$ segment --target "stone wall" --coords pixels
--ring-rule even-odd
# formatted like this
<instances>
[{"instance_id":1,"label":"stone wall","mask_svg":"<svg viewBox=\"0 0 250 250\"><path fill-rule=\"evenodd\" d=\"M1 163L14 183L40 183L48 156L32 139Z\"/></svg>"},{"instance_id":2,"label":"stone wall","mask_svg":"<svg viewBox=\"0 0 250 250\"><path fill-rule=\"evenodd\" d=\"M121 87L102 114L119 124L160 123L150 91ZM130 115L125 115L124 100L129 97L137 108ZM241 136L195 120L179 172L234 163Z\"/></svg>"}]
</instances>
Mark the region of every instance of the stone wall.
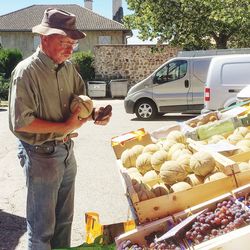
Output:
<instances>
[{"instance_id":1,"label":"stone wall","mask_svg":"<svg viewBox=\"0 0 250 250\"><path fill-rule=\"evenodd\" d=\"M94 47L95 65L95 71L97 79L105 79L107 80L117 78L124 78L129 80L129 84L132 85L138 82L148 76L156 69L170 58L175 57L180 49L170 47L166 45L162 45L158 46L154 45L99 45Z\"/></svg>"}]
</instances>

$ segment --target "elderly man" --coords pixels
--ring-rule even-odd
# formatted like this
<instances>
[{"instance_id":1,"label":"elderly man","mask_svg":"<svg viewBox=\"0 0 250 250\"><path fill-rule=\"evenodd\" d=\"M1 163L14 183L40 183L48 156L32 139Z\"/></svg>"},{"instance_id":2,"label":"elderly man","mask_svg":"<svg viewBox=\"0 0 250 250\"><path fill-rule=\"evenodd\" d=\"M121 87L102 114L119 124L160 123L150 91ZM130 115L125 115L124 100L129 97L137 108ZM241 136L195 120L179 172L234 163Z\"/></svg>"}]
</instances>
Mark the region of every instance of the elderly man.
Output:
<instances>
[{"instance_id":1,"label":"elderly man","mask_svg":"<svg viewBox=\"0 0 250 250\"><path fill-rule=\"evenodd\" d=\"M41 24L32 28L34 33L40 34L41 42L39 47L33 55L19 63L12 73L9 101L9 119L10 129L19 140L19 151L18 156L26 175L27 195L27 216L28 250L45 250L70 246L70 239L74 205L74 187L77 168L73 150L74 143L71 138L77 136L73 131L99 115L103 108L96 108L90 117L78 120L79 108L71 115L69 106L74 95L86 94L84 82L70 61L68 61L78 40L86 37L84 33L76 29L76 16L63 10L53 9L46 9ZM93 123L99 125L105 125L110 121L111 113Z\"/></svg>"}]
</instances>

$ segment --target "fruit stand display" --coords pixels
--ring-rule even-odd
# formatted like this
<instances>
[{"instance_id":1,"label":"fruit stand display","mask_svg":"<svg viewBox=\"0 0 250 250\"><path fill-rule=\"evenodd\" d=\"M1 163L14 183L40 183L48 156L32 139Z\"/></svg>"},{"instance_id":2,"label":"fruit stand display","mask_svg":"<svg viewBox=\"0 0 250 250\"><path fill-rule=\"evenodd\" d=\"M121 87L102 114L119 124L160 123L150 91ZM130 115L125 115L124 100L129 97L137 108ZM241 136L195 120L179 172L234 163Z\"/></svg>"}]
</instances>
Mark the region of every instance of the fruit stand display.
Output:
<instances>
[{"instance_id":1,"label":"fruit stand display","mask_svg":"<svg viewBox=\"0 0 250 250\"><path fill-rule=\"evenodd\" d=\"M151 143L145 145L144 138L148 141L147 133L140 135L139 141L136 136L129 139L130 149L125 146L129 143L123 142L122 146L124 150L120 155L121 159L117 159L117 164L125 181L127 189L127 196L135 211L135 217L138 225L167 216L200 203L206 200L228 192L237 187L234 176L231 175L232 161L229 162L223 161L224 166L210 154L203 152L196 152L192 145L188 143L183 133L179 131L171 131L166 139L157 144ZM174 141L173 136L178 137L179 142ZM135 141L139 142L136 145Z\"/></svg>"},{"instance_id":2,"label":"fruit stand display","mask_svg":"<svg viewBox=\"0 0 250 250\"><path fill-rule=\"evenodd\" d=\"M250 220L250 214L247 207L243 204L239 205L239 201L231 192L250 181L250 143L249 110L250 101L242 107L238 105L234 110L224 112L214 112L191 119L177 128L167 129L162 137L157 139L150 137L149 133L143 129L129 132L113 138L111 142L116 156L119 169L125 185L126 192L137 227L131 231L118 237L116 242L118 249L214 249L208 246L219 246L219 241L216 236L220 235L222 244L227 244L228 238L223 236L224 233L230 233L231 240L238 237L234 230L241 230L242 239L250 235L250 226L247 226ZM247 213L246 220L237 226L237 216L229 219L220 215L220 223L216 218L217 224L206 225L204 231L209 231L208 235L201 233L198 238L192 241L193 236L188 236L197 230L191 226L200 224L200 219L216 217L221 207L220 201L213 201L213 199L225 199L221 202L229 209L223 212L230 214L233 210L238 209L243 213ZM166 233L174 225L175 230L181 220L186 216L197 213L202 213L193 222L181 227L166 241L145 241L145 237L150 238L153 234L159 239L158 229L164 220L165 224L171 216L175 223L165 229ZM236 227L231 226L227 227L229 222L236 222ZM237 229L245 224L245 229ZM210 150L215 144L216 150Z\"/></svg>"}]
</instances>

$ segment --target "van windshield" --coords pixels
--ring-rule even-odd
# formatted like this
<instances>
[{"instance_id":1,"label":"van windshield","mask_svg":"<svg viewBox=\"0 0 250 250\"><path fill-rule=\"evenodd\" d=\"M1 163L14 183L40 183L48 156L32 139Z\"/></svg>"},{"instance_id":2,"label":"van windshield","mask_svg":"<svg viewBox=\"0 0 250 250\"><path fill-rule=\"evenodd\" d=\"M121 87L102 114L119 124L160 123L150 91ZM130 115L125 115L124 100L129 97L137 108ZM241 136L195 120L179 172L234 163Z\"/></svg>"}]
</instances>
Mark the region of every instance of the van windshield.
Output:
<instances>
[{"instance_id":1,"label":"van windshield","mask_svg":"<svg viewBox=\"0 0 250 250\"><path fill-rule=\"evenodd\" d=\"M179 61L174 61L169 63L165 65L156 73L155 78L156 82L159 83L163 83L173 81L181 78L185 76L187 72L187 61L183 60L177 60Z\"/></svg>"}]
</instances>

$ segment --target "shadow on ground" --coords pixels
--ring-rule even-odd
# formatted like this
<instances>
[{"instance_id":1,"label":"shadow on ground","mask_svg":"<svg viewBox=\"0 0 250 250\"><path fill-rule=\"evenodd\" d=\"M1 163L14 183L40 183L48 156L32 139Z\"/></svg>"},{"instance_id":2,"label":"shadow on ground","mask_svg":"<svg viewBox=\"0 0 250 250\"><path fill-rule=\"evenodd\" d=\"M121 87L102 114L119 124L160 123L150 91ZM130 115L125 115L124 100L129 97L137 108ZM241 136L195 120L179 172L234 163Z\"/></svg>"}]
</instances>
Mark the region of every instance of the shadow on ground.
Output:
<instances>
[{"instance_id":1,"label":"shadow on ground","mask_svg":"<svg viewBox=\"0 0 250 250\"><path fill-rule=\"evenodd\" d=\"M195 117L197 116L197 114L193 114L187 115L179 114L181 115L168 115L158 116L155 118L149 121L171 121L182 122ZM133 121L140 121L140 119L139 119L135 117L136 118L130 119Z\"/></svg>"},{"instance_id":2,"label":"shadow on ground","mask_svg":"<svg viewBox=\"0 0 250 250\"><path fill-rule=\"evenodd\" d=\"M0 209L0 250L15 250L19 242L20 237L26 232L26 222L25 218L4 212Z\"/></svg>"}]
</instances>

